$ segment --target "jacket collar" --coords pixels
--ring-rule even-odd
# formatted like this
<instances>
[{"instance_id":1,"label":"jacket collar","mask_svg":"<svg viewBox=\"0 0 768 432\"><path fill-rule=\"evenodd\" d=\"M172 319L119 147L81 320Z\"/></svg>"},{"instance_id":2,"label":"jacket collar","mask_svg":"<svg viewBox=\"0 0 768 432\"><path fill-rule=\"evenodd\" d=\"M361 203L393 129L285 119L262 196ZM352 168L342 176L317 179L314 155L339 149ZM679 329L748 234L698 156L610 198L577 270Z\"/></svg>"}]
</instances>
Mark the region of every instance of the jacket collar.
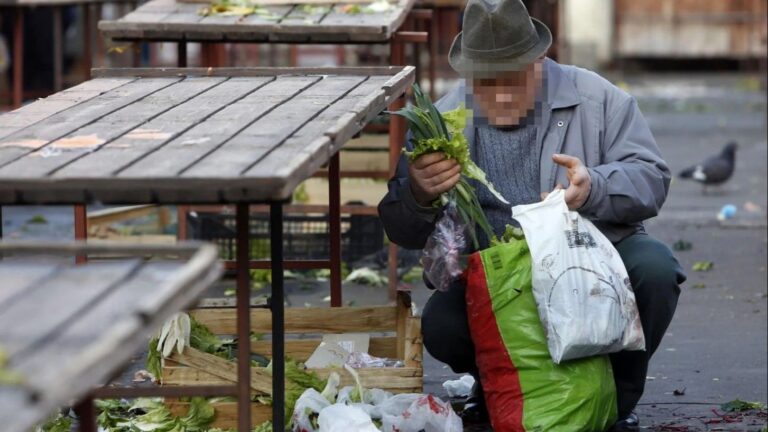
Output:
<instances>
[{"instance_id":1,"label":"jacket collar","mask_svg":"<svg viewBox=\"0 0 768 432\"><path fill-rule=\"evenodd\" d=\"M572 81L566 76L560 64L546 57L544 62L545 76L547 91L547 97L546 102L550 109L555 109L566 108L580 104L580 97Z\"/></svg>"}]
</instances>

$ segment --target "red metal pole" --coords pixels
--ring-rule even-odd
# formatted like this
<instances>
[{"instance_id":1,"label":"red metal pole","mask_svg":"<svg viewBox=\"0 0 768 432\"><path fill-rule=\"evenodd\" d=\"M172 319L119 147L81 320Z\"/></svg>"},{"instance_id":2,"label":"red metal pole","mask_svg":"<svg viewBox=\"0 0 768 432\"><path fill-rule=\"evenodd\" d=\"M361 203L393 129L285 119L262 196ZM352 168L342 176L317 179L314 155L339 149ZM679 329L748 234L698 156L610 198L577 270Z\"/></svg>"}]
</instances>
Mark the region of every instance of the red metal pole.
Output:
<instances>
[{"instance_id":1,"label":"red metal pole","mask_svg":"<svg viewBox=\"0 0 768 432\"><path fill-rule=\"evenodd\" d=\"M177 208L177 240L185 240L188 238L187 225L187 216L189 207L180 205Z\"/></svg>"},{"instance_id":2,"label":"red metal pole","mask_svg":"<svg viewBox=\"0 0 768 432\"><path fill-rule=\"evenodd\" d=\"M62 69L63 58L62 41L62 20L61 7L53 5L52 8L53 30L53 55L54 77L54 92L58 92L62 90L63 86Z\"/></svg>"},{"instance_id":3,"label":"red metal pole","mask_svg":"<svg viewBox=\"0 0 768 432\"><path fill-rule=\"evenodd\" d=\"M98 67L105 67L105 56L104 39L101 34L97 29L95 40L96 47L95 52L96 57L95 66ZM102 16L103 7L102 3L96 3L92 6L95 8L94 15L95 16L97 25L100 20L101 20Z\"/></svg>"},{"instance_id":4,"label":"red metal pole","mask_svg":"<svg viewBox=\"0 0 768 432\"><path fill-rule=\"evenodd\" d=\"M399 116L390 116L389 125L389 175L393 176L400 156L401 148L404 137L404 124L403 119ZM396 294L398 281L397 272L397 246L390 241L388 251L388 299L393 302L396 298ZM396 66L405 64L403 42L398 42L394 40L390 42L391 54L390 64ZM404 106L404 98L400 97L389 106L389 111L396 111Z\"/></svg>"},{"instance_id":5,"label":"red metal pole","mask_svg":"<svg viewBox=\"0 0 768 432\"><path fill-rule=\"evenodd\" d=\"M437 10L435 9L430 19L428 40L429 46L429 58L428 71L430 83L430 97L433 101L436 100L436 66L438 59L438 52L439 28L437 24Z\"/></svg>"},{"instance_id":6,"label":"red metal pole","mask_svg":"<svg viewBox=\"0 0 768 432\"><path fill-rule=\"evenodd\" d=\"M250 255L249 204L239 202L236 206L236 247L237 269L237 280L236 307L237 311L238 361L237 367L238 373L237 385L238 389L238 431L251 431L251 418L250 383L251 379L250 360L251 347L250 340L250 272L249 267Z\"/></svg>"},{"instance_id":7,"label":"red metal pole","mask_svg":"<svg viewBox=\"0 0 768 432\"><path fill-rule=\"evenodd\" d=\"M13 73L14 77L13 82L13 107L16 108L20 107L23 101L23 64L24 34L24 27L23 8L16 5L16 11L13 38L14 42L13 55Z\"/></svg>"},{"instance_id":8,"label":"red metal pole","mask_svg":"<svg viewBox=\"0 0 768 432\"><path fill-rule=\"evenodd\" d=\"M74 408L79 420L79 428L80 432L97 432L96 413L94 403L92 397L89 395L78 403Z\"/></svg>"},{"instance_id":9,"label":"red metal pole","mask_svg":"<svg viewBox=\"0 0 768 432\"><path fill-rule=\"evenodd\" d=\"M342 257L341 244L340 183L340 157L338 152L331 157L328 169L329 175L328 179L329 189L329 227L330 259L331 263L330 274L331 302L331 307L339 307L342 303L342 290L341 269Z\"/></svg>"},{"instance_id":10,"label":"red metal pole","mask_svg":"<svg viewBox=\"0 0 768 432\"><path fill-rule=\"evenodd\" d=\"M74 222L75 240L85 241L87 238L87 220L86 205L74 205ZM87 261L87 254L76 254L76 263L81 264Z\"/></svg>"}]
</instances>

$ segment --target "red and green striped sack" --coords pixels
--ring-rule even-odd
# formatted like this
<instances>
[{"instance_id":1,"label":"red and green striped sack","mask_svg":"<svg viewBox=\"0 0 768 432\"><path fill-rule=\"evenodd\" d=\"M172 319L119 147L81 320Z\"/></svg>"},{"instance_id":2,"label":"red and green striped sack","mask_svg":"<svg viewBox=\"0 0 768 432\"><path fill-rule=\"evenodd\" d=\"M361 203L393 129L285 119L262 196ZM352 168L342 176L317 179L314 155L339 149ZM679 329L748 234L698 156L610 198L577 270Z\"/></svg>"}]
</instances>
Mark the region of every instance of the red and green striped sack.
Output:
<instances>
[{"instance_id":1,"label":"red and green striped sack","mask_svg":"<svg viewBox=\"0 0 768 432\"><path fill-rule=\"evenodd\" d=\"M476 352L476 359L494 432L541 431L604 431L616 420L616 392L609 359L605 356L591 357L554 364L549 354L545 332L540 321L532 290L531 257L526 241L513 239L510 243L504 243L470 255L466 274L467 280L466 297L470 329Z\"/></svg>"}]
</instances>

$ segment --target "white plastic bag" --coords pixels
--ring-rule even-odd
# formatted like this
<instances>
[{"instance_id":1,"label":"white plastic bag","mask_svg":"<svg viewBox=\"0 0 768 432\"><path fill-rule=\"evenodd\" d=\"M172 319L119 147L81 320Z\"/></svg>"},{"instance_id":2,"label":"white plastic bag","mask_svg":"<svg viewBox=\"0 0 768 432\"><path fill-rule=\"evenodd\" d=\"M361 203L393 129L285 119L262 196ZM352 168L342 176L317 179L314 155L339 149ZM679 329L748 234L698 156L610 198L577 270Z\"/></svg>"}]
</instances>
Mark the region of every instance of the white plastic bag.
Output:
<instances>
[{"instance_id":1,"label":"white plastic bag","mask_svg":"<svg viewBox=\"0 0 768 432\"><path fill-rule=\"evenodd\" d=\"M546 331L549 351L554 362L628 350L645 350L645 343L635 299L625 267L618 253L609 240L588 220L567 208L564 190L554 190L543 202L513 207L513 216L523 228L533 262L533 291L542 323Z\"/></svg>"}]
</instances>

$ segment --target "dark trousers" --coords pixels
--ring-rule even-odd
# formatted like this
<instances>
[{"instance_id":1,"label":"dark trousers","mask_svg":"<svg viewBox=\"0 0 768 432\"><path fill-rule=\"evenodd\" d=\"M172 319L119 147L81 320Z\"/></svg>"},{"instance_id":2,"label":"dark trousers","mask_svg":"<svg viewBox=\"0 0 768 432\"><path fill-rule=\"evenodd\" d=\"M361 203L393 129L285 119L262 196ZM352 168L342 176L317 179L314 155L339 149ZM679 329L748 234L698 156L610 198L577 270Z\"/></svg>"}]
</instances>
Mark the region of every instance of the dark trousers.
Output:
<instances>
[{"instance_id":1,"label":"dark trousers","mask_svg":"<svg viewBox=\"0 0 768 432\"><path fill-rule=\"evenodd\" d=\"M680 292L679 286L686 278L677 260L667 246L645 233L639 233L628 237L615 245L627 269L635 295L646 342L646 351L625 351L610 355L612 364L617 393L619 417L624 418L633 410L643 393L650 358L657 349L674 314ZM423 343L428 352L438 360L447 364L457 373L470 373L477 376L473 345L468 327L464 285L457 283L447 292L436 291L425 305L422 316Z\"/></svg>"}]
</instances>

